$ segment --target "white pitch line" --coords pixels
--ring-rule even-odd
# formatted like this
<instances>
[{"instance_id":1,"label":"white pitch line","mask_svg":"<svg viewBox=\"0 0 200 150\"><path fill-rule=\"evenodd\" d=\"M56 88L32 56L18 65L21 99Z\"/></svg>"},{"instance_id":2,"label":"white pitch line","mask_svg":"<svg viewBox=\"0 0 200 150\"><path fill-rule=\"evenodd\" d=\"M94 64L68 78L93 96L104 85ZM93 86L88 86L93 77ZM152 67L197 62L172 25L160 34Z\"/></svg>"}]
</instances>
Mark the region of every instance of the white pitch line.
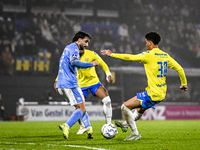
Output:
<instances>
[{"instance_id":1,"label":"white pitch line","mask_svg":"<svg viewBox=\"0 0 200 150\"><path fill-rule=\"evenodd\" d=\"M41 145L54 146L58 146L71 147L82 148L96 150L111 150L109 149L105 149L93 147L84 146L74 145L68 145L64 144L66 145L52 144L38 144ZM20 143L6 142L5 143L1 142L0 143L0 144L11 145L26 145L24 144L29 145L37 145L34 143Z\"/></svg>"}]
</instances>

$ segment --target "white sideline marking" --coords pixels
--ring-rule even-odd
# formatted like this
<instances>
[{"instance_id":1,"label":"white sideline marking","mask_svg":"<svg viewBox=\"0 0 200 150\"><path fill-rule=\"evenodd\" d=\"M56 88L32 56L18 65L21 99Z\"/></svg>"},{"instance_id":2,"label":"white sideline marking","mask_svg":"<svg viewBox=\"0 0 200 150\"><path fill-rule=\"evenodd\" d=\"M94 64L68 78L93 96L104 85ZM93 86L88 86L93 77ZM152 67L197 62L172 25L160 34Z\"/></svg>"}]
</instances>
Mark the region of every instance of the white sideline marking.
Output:
<instances>
[{"instance_id":1,"label":"white sideline marking","mask_svg":"<svg viewBox=\"0 0 200 150\"><path fill-rule=\"evenodd\" d=\"M107 149L98 148L85 146L73 145L68 145L64 144L66 145L52 144L36 144L39 145L54 146L58 146L71 147L82 148L96 150L109 150ZM29 145L37 145L34 143L19 143L5 142L6 143L0 142L0 144L11 145L26 145L24 144Z\"/></svg>"}]
</instances>

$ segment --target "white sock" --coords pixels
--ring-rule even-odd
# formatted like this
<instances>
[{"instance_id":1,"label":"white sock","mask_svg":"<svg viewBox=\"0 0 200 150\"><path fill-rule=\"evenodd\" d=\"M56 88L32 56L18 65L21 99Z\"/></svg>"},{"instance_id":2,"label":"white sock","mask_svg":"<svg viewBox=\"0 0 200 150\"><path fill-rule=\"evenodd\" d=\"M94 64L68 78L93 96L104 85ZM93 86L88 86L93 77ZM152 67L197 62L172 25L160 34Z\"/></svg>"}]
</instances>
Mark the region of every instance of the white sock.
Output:
<instances>
[{"instance_id":1,"label":"white sock","mask_svg":"<svg viewBox=\"0 0 200 150\"><path fill-rule=\"evenodd\" d=\"M133 113L133 118L134 116L136 122L138 120L142 117L143 113L138 113L138 111L136 109Z\"/></svg>"},{"instance_id":2,"label":"white sock","mask_svg":"<svg viewBox=\"0 0 200 150\"><path fill-rule=\"evenodd\" d=\"M81 119L79 119L78 122L81 128L85 128L85 126Z\"/></svg>"},{"instance_id":3,"label":"white sock","mask_svg":"<svg viewBox=\"0 0 200 150\"><path fill-rule=\"evenodd\" d=\"M103 105L103 111L106 118L106 123L111 123L112 117L112 111L111 100L109 96L106 97L102 99Z\"/></svg>"},{"instance_id":4,"label":"white sock","mask_svg":"<svg viewBox=\"0 0 200 150\"><path fill-rule=\"evenodd\" d=\"M136 118L133 120L137 121L138 120L142 117L143 113L138 113L138 111L136 109L133 113L133 118ZM128 127L128 125L126 121L122 122L122 123L124 127Z\"/></svg>"},{"instance_id":5,"label":"white sock","mask_svg":"<svg viewBox=\"0 0 200 150\"><path fill-rule=\"evenodd\" d=\"M132 134L138 135L139 134L137 128L136 124L134 120L133 114L129 108L127 108L123 103L121 109L126 121L128 124L132 132Z\"/></svg>"}]
</instances>

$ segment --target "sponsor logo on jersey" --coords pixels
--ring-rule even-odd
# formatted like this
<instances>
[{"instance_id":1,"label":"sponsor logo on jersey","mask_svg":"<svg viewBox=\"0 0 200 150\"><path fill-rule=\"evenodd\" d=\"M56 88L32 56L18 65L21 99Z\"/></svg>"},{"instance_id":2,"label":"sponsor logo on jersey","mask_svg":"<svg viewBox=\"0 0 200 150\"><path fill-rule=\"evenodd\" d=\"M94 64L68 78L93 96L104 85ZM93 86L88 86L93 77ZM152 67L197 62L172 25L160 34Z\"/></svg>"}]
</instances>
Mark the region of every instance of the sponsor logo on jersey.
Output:
<instances>
[{"instance_id":1,"label":"sponsor logo on jersey","mask_svg":"<svg viewBox=\"0 0 200 150\"><path fill-rule=\"evenodd\" d=\"M72 55L73 58L77 58L77 55L75 54Z\"/></svg>"},{"instance_id":2,"label":"sponsor logo on jersey","mask_svg":"<svg viewBox=\"0 0 200 150\"><path fill-rule=\"evenodd\" d=\"M155 53L156 56L160 56L160 58L167 58L168 57L167 54L159 53Z\"/></svg>"},{"instance_id":3,"label":"sponsor logo on jersey","mask_svg":"<svg viewBox=\"0 0 200 150\"><path fill-rule=\"evenodd\" d=\"M167 54L159 53L155 53L155 55L163 55L167 56Z\"/></svg>"},{"instance_id":4,"label":"sponsor logo on jersey","mask_svg":"<svg viewBox=\"0 0 200 150\"><path fill-rule=\"evenodd\" d=\"M161 87L166 85L166 83L162 84L156 84L157 87Z\"/></svg>"}]
</instances>

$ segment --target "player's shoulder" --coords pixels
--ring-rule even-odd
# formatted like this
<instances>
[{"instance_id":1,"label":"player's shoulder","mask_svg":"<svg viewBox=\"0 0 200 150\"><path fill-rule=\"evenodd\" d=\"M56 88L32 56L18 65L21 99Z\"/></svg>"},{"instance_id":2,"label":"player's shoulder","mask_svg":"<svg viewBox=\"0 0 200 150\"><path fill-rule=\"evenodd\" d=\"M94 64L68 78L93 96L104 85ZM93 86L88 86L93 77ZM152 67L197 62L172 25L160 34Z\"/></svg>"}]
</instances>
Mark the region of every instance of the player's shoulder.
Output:
<instances>
[{"instance_id":1,"label":"player's shoulder","mask_svg":"<svg viewBox=\"0 0 200 150\"><path fill-rule=\"evenodd\" d=\"M94 51L86 49L84 51L88 54L93 55L97 55L98 57L98 54Z\"/></svg>"},{"instance_id":2,"label":"player's shoulder","mask_svg":"<svg viewBox=\"0 0 200 150\"><path fill-rule=\"evenodd\" d=\"M155 55L168 55L168 53L158 48L154 48L156 49L151 50L151 53Z\"/></svg>"},{"instance_id":3,"label":"player's shoulder","mask_svg":"<svg viewBox=\"0 0 200 150\"><path fill-rule=\"evenodd\" d=\"M145 51L143 51L143 52L139 54L141 55L146 55L151 53L151 51L147 51L149 50Z\"/></svg>"},{"instance_id":4,"label":"player's shoulder","mask_svg":"<svg viewBox=\"0 0 200 150\"><path fill-rule=\"evenodd\" d=\"M88 53L93 53L94 51L88 49L84 49L85 52Z\"/></svg>"},{"instance_id":5,"label":"player's shoulder","mask_svg":"<svg viewBox=\"0 0 200 150\"><path fill-rule=\"evenodd\" d=\"M66 46L67 47L77 47L77 44L76 43L72 43Z\"/></svg>"},{"instance_id":6,"label":"player's shoulder","mask_svg":"<svg viewBox=\"0 0 200 150\"><path fill-rule=\"evenodd\" d=\"M139 54L142 55L151 57L153 55L169 55L167 53L163 51L158 48L155 48L151 50L144 51L141 53Z\"/></svg>"},{"instance_id":7,"label":"player's shoulder","mask_svg":"<svg viewBox=\"0 0 200 150\"><path fill-rule=\"evenodd\" d=\"M158 48L155 48L151 51L157 52L166 53L166 52Z\"/></svg>"},{"instance_id":8,"label":"player's shoulder","mask_svg":"<svg viewBox=\"0 0 200 150\"><path fill-rule=\"evenodd\" d=\"M65 47L65 50L72 50L79 51L78 45L76 43L72 43L68 45Z\"/></svg>"}]
</instances>

